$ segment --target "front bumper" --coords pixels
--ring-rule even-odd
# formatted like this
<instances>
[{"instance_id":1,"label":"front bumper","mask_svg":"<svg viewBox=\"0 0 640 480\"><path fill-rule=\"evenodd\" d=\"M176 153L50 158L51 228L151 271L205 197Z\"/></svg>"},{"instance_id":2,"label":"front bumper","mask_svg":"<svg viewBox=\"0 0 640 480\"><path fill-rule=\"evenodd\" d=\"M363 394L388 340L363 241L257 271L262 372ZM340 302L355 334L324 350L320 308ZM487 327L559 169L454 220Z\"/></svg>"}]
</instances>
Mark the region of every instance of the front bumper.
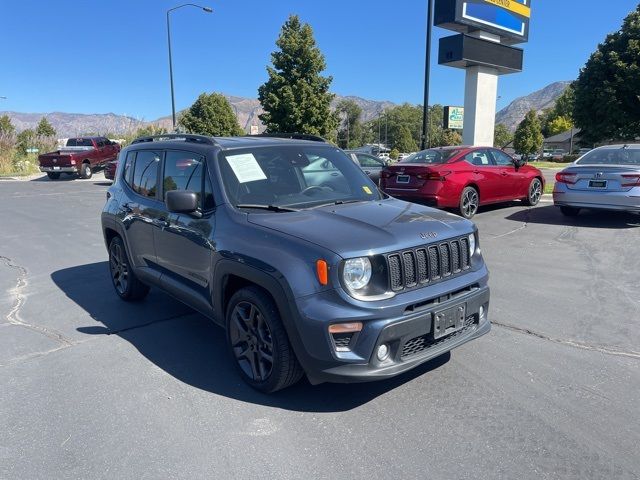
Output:
<instances>
[{"instance_id":1,"label":"front bumper","mask_svg":"<svg viewBox=\"0 0 640 480\"><path fill-rule=\"evenodd\" d=\"M323 311L332 321L315 321L305 315L298 319L299 331L304 344L304 355L297 354L311 383L333 382L346 383L380 380L392 377L412 369L461 345L488 333L491 327L488 317L490 292L487 282L488 272L484 269L471 275L460 277L453 286L448 282L424 288L412 293L422 293L422 302L413 295L404 303L386 308L360 308L352 309L339 304L336 298L308 299L308 305L298 305L300 311ZM446 336L436 339L433 334L435 313L462 305L465 309L465 322L462 328ZM361 321L364 327L351 342L349 351L337 351L328 332L328 323ZM382 362L378 360L376 353L383 343L389 348L389 357ZM484 314L480 316L481 306Z\"/></svg>"},{"instance_id":2,"label":"front bumper","mask_svg":"<svg viewBox=\"0 0 640 480\"><path fill-rule=\"evenodd\" d=\"M40 166L39 168L41 172L48 173L77 173L78 171L77 167L74 166L66 167L59 166L53 167L52 166L48 167Z\"/></svg>"}]
</instances>

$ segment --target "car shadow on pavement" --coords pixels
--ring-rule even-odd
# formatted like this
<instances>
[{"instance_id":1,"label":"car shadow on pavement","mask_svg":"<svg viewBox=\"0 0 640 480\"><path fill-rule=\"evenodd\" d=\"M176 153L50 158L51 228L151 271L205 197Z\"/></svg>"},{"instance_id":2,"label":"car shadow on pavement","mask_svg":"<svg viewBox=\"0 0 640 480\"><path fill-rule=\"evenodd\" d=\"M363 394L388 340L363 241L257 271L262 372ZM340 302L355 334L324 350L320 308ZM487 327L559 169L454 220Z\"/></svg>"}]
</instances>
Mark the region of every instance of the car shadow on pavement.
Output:
<instances>
[{"instance_id":1,"label":"car shadow on pavement","mask_svg":"<svg viewBox=\"0 0 640 480\"><path fill-rule=\"evenodd\" d=\"M89 335L117 335L129 342L148 360L177 379L194 387L241 401L296 411L317 412L332 412L347 411L365 404L379 396L447 363L450 358L449 352L400 376L387 380L363 384L324 384L313 386L305 379L290 388L268 395L255 391L242 381L227 350L224 331L209 319L185 306L155 288L144 301L135 303L124 303L116 295L110 282L107 261L68 268L54 272L51 276L55 284L73 301L86 311L96 323L78 327L77 331Z\"/></svg>"},{"instance_id":2,"label":"car shadow on pavement","mask_svg":"<svg viewBox=\"0 0 640 480\"><path fill-rule=\"evenodd\" d=\"M640 215L625 212L607 211L601 211L584 209L575 217L569 217L562 214L559 208L551 205L541 207L529 208L515 212L505 218L505 219L523 223L568 226L609 229L627 229L640 227Z\"/></svg>"}]
</instances>

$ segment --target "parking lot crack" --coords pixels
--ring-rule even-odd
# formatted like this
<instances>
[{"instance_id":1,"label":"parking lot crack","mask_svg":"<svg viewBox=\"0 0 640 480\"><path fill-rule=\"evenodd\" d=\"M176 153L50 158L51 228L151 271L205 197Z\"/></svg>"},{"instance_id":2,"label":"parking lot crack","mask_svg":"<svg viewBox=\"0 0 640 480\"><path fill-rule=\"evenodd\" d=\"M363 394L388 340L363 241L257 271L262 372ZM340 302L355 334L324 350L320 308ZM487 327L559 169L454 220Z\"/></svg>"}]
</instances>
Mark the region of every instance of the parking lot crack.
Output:
<instances>
[{"instance_id":1,"label":"parking lot crack","mask_svg":"<svg viewBox=\"0 0 640 480\"><path fill-rule=\"evenodd\" d=\"M13 297L14 301L9 313L5 317L9 324L23 327L39 333L66 346L73 345L72 341L66 338L60 333L39 325L35 325L24 321L20 316L21 310L25 304L26 298L23 292L27 285L27 269L17 264L10 257L0 256L0 260L5 266L18 272L17 277L17 281L14 287L8 290L9 295Z\"/></svg>"},{"instance_id":2,"label":"parking lot crack","mask_svg":"<svg viewBox=\"0 0 640 480\"><path fill-rule=\"evenodd\" d=\"M603 346L569 340L567 340L551 337L545 334L528 329L495 321L491 321L492 325L504 328L513 331L540 339L558 344L572 347L580 349L594 351L605 354L630 358L640 359L640 352L630 351L618 350Z\"/></svg>"}]
</instances>

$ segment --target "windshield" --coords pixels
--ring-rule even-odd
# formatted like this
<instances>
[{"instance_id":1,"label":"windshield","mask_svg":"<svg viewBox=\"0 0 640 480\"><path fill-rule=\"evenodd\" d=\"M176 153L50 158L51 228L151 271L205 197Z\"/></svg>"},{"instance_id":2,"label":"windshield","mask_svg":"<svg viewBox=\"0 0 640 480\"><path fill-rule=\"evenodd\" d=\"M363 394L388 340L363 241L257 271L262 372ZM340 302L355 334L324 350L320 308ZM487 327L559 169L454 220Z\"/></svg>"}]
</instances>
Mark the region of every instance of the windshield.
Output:
<instances>
[{"instance_id":1,"label":"windshield","mask_svg":"<svg viewBox=\"0 0 640 480\"><path fill-rule=\"evenodd\" d=\"M401 160L399 163L409 163L432 164L442 164L457 154L461 150L453 149L445 149L447 150L439 149L430 149L415 153Z\"/></svg>"},{"instance_id":2,"label":"windshield","mask_svg":"<svg viewBox=\"0 0 640 480\"><path fill-rule=\"evenodd\" d=\"M228 197L233 205L248 208L261 206L305 208L329 204L361 201L380 200L382 196L376 186L353 161L337 148L325 145L282 145L270 147L258 147L224 152L219 164L224 187Z\"/></svg>"},{"instance_id":3,"label":"windshield","mask_svg":"<svg viewBox=\"0 0 640 480\"><path fill-rule=\"evenodd\" d=\"M588 165L640 165L640 148L617 147L615 148L607 148L592 150L586 154L576 162L577 164Z\"/></svg>"}]
</instances>

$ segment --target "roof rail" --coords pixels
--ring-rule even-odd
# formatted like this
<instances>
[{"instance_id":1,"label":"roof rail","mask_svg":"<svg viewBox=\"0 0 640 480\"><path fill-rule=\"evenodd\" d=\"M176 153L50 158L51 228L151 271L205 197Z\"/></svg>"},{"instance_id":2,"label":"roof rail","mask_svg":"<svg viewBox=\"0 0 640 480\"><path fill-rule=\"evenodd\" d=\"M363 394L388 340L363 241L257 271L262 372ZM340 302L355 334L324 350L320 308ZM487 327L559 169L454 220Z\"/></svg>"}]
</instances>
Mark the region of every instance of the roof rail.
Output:
<instances>
[{"instance_id":1,"label":"roof rail","mask_svg":"<svg viewBox=\"0 0 640 480\"><path fill-rule=\"evenodd\" d=\"M262 137L285 138L291 139L312 141L319 142L327 143L327 140L319 136L310 134L298 133L263 133L258 135L252 135L255 136Z\"/></svg>"},{"instance_id":2,"label":"roof rail","mask_svg":"<svg viewBox=\"0 0 640 480\"><path fill-rule=\"evenodd\" d=\"M211 145L217 145L217 143L212 137L201 135L173 133L175 134L165 134L148 136L140 137L134 140L131 144L137 144L141 143L157 141L161 140L180 139L184 139L185 142L190 142Z\"/></svg>"}]
</instances>

